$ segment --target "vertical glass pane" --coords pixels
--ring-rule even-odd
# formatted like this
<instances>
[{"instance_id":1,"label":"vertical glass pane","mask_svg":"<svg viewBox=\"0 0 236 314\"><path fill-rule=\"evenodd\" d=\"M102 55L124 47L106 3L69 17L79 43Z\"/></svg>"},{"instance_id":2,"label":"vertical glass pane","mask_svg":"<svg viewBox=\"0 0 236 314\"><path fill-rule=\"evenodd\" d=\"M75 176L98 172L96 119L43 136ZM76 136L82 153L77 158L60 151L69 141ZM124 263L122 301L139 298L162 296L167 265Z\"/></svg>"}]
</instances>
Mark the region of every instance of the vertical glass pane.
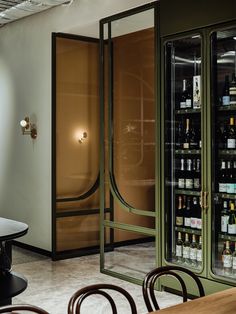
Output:
<instances>
[{"instance_id":1,"label":"vertical glass pane","mask_svg":"<svg viewBox=\"0 0 236 314\"><path fill-rule=\"evenodd\" d=\"M112 243L108 246L108 250L105 254L105 269L128 276L134 278L143 280L146 274L150 271L155 268L155 237L145 237L145 241L140 241L140 234L134 232L122 230L114 229L114 238L126 239L128 238L134 240L131 242L124 241L116 244ZM111 233L111 228L105 228L105 243L107 243L106 237Z\"/></svg>"},{"instance_id":2,"label":"vertical glass pane","mask_svg":"<svg viewBox=\"0 0 236 314\"><path fill-rule=\"evenodd\" d=\"M182 39L166 42L165 79L166 84L165 103L165 200L166 250L166 260L173 263L178 263L199 271L202 267L202 251L201 244L202 240L201 236L202 230L202 216L200 203L201 179L201 165L202 161L201 152L201 127L202 97L201 62L201 39L199 35L196 35Z\"/></svg>"},{"instance_id":3,"label":"vertical glass pane","mask_svg":"<svg viewBox=\"0 0 236 314\"><path fill-rule=\"evenodd\" d=\"M236 28L219 31L212 34L212 82L213 86L212 101L212 131L213 137L212 148L213 198L212 236L213 240L212 253L212 264L213 272L217 275L228 277L236 276L236 231L235 212L236 190L236 81L235 77L236 69Z\"/></svg>"},{"instance_id":4,"label":"vertical glass pane","mask_svg":"<svg viewBox=\"0 0 236 314\"><path fill-rule=\"evenodd\" d=\"M139 209L153 211L155 210L155 94L154 81L155 73L154 62L155 56L154 45L155 41L154 22L154 11L153 9L130 16L111 23L112 43L113 99L113 171L119 193L126 202L133 207Z\"/></svg>"}]
</instances>

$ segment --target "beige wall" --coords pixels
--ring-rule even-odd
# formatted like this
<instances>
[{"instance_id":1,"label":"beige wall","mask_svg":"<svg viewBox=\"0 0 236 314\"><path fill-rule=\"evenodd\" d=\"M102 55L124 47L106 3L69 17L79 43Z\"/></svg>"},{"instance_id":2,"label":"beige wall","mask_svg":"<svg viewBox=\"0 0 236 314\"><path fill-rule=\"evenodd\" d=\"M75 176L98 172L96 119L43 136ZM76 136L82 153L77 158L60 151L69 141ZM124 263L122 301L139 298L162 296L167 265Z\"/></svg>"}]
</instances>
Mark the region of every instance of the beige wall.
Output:
<instances>
[{"instance_id":1,"label":"beige wall","mask_svg":"<svg viewBox=\"0 0 236 314\"><path fill-rule=\"evenodd\" d=\"M1 111L0 138L0 216L23 221L29 224L29 232L21 241L43 249L51 250L51 32L71 32L83 35L98 36L99 32L99 20L106 16L146 3L144 0L76 0L69 6L61 6L17 21L0 28L0 84L1 99L0 106ZM38 139L33 142L29 137L21 135L19 121L28 114L38 126Z\"/></svg>"}]
</instances>

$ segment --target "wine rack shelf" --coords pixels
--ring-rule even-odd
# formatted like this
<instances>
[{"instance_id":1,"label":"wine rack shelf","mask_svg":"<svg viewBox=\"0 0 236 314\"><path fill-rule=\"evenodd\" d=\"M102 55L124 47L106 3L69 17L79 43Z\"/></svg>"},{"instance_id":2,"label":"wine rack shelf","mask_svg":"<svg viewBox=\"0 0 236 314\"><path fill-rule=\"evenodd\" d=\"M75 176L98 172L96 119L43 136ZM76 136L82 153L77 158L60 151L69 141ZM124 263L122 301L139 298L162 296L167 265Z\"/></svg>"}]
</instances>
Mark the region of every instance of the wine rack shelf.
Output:
<instances>
[{"instance_id":1,"label":"wine rack shelf","mask_svg":"<svg viewBox=\"0 0 236 314\"><path fill-rule=\"evenodd\" d=\"M231 235L219 233L219 239L225 240L228 241L236 242L236 235Z\"/></svg>"},{"instance_id":2,"label":"wine rack shelf","mask_svg":"<svg viewBox=\"0 0 236 314\"><path fill-rule=\"evenodd\" d=\"M195 150L181 149L179 150L178 148L176 151L175 149L175 154L178 155L197 155L201 154L201 150L199 149Z\"/></svg>"},{"instance_id":3,"label":"wine rack shelf","mask_svg":"<svg viewBox=\"0 0 236 314\"><path fill-rule=\"evenodd\" d=\"M219 155L221 156L230 155L228 156L235 155L236 155L236 149L226 150L228 149L222 149L220 150L219 151Z\"/></svg>"},{"instance_id":4,"label":"wine rack shelf","mask_svg":"<svg viewBox=\"0 0 236 314\"><path fill-rule=\"evenodd\" d=\"M188 195L193 196L200 196L200 192L191 190L179 189L175 189L175 193L178 194Z\"/></svg>"},{"instance_id":5,"label":"wine rack shelf","mask_svg":"<svg viewBox=\"0 0 236 314\"><path fill-rule=\"evenodd\" d=\"M198 109L183 109L175 110L175 114L185 114L183 115L188 114L192 114L201 113L201 109L200 108Z\"/></svg>"},{"instance_id":6,"label":"wine rack shelf","mask_svg":"<svg viewBox=\"0 0 236 314\"><path fill-rule=\"evenodd\" d=\"M218 198L219 197L223 199L232 199L236 200L236 194L232 194L222 193L217 193L215 194Z\"/></svg>"},{"instance_id":7,"label":"wine rack shelf","mask_svg":"<svg viewBox=\"0 0 236 314\"><path fill-rule=\"evenodd\" d=\"M193 234L197 235L201 235L201 230L188 228L186 227L181 227L175 226L175 231L185 233Z\"/></svg>"},{"instance_id":8,"label":"wine rack shelf","mask_svg":"<svg viewBox=\"0 0 236 314\"><path fill-rule=\"evenodd\" d=\"M218 107L218 110L221 111L235 111L236 109L236 105L232 105L228 106L222 106Z\"/></svg>"}]
</instances>

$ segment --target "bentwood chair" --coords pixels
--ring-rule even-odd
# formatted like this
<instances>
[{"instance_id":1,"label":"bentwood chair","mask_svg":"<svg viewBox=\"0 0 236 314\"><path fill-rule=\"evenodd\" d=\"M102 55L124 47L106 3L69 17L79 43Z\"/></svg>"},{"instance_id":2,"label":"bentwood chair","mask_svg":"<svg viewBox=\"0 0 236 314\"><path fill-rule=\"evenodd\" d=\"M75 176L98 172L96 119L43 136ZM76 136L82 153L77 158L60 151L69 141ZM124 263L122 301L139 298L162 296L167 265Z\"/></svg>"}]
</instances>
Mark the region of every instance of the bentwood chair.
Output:
<instances>
[{"instance_id":1,"label":"bentwood chair","mask_svg":"<svg viewBox=\"0 0 236 314\"><path fill-rule=\"evenodd\" d=\"M23 304L25 305L9 305L1 307L0 308L0 313L7 313L18 314L22 313L22 311L31 313L44 314L49 314L49 313L41 308L31 305Z\"/></svg>"},{"instance_id":2,"label":"bentwood chair","mask_svg":"<svg viewBox=\"0 0 236 314\"><path fill-rule=\"evenodd\" d=\"M200 297L205 296L205 293L201 282L197 275L188 269L178 266L164 266L155 269L148 273L145 277L142 288L144 300L148 311L149 312L160 310L160 308L158 304L154 293L156 280L160 277L164 275L168 275L176 278L179 282L181 286L182 290L183 298L183 302L187 302L187 290L186 285L179 273L184 273L188 275L195 281L198 288L199 294Z\"/></svg>"},{"instance_id":3,"label":"bentwood chair","mask_svg":"<svg viewBox=\"0 0 236 314\"><path fill-rule=\"evenodd\" d=\"M95 295L100 295L107 299L111 307L112 311L113 314L117 314L117 308L115 302L109 293L103 290L109 290L118 292L124 296L127 300L130 306L131 312L133 314L137 314L137 311L135 303L132 297L127 291L120 287L115 285L109 284L94 284L96 285L91 285L83 288L74 293L74 294L71 298L68 305L68 314L81 314L81 307L82 303L88 296Z\"/></svg>"}]
</instances>

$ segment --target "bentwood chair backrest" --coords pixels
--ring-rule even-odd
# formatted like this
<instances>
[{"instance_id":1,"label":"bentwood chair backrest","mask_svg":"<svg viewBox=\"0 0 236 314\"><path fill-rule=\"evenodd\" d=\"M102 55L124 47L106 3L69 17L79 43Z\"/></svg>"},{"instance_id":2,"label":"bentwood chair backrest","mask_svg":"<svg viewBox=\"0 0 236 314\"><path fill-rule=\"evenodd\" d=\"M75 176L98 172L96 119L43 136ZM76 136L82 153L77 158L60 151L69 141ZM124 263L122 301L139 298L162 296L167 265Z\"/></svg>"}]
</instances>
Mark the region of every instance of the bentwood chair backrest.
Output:
<instances>
[{"instance_id":1,"label":"bentwood chair backrest","mask_svg":"<svg viewBox=\"0 0 236 314\"><path fill-rule=\"evenodd\" d=\"M181 286L182 290L183 298L183 302L187 302L187 290L186 285L183 279L180 274L184 273L188 275L195 281L198 288L199 294L200 297L205 296L205 294L204 289L200 280L197 276L197 275L188 269L178 266L164 266L155 269L149 272L145 277L142 288L144 300L145 303L148 311L150 312L159 310L160 308L158 304L154 293L155 289L155 284L158 278L162 276L167 275L174 277L178 280Z\"/></svg>"},{"instance_id":2,"label":"bentwood chair backrest","mask_svg":"<svg viewBox=\"0 0 236 314\"><path fill-rule=\"evenodd\" d=\"M1 307L0 308L0 313L7 313L18 314L22 313L22 311L31 313L44 314L49 314L48 312L43 309L32 305L25 304L23 305L9 305Z\"/></svg>"},{"instance_id":3,"label":"bentwood chair backrest","mask_svg":"<svg viewBox=\"0 0 236 314\"><path fill-rule=\"evenodd\" d=\"M81 311L81 306L83 302L88 296L95 295L100 295L107 299L111 307L112 311L113 314L117 314L117 308L114 300L108 292L113 291L119 292L121 294L126 298L129 304L130 308L132 314L137 314L137 311L135 303L132 297L127 291L120 287L115 285L109 284L94 284L96 285L91 285L83 288L74 293L74 294L71 298L68 305L68 314L80 314L84 311ZM88 313L92 314L92 312Z\"/></svg>"}]
</instances>

